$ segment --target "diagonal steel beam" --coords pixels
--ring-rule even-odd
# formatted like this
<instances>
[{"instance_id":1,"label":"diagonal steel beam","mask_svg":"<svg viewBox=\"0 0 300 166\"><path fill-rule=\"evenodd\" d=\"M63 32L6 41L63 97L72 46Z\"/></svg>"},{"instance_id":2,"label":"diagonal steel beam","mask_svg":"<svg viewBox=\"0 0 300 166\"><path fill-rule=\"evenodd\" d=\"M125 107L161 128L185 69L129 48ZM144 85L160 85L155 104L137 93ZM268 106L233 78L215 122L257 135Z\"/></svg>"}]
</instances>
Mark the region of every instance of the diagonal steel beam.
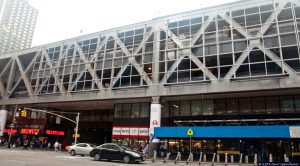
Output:
<instances>
[{"instance_id":1,"label":"diagonal steel beam","mask_svg":"<svg viewBox=\"0 0 300 166\"><path fill-rule=\"evenodd\" d=\"M98 77L93 70L90 63L89 62L86 58L82 50L82 48L81 50L77 42L75 42L75 50L77 50L79 54L81 59L85 64L85 70L89 70L88 71L91 75L91 76L95 81L98 88L102 89L104 88L102 84L101 83L100 81L99 83L99 79Z\"/></svg>"},{"instance_id":2,"label":"diagonal steel beam","mask_svg":"<svg viewBox=\"0 0 300 166\"><path fill-rule=\"evenodd\" d=\"M180 39L168 28L166 24L165 24L160 28L163 30L164 30L167 36L172 37L171 40L173 40L177 46L178 45L181 49L182 48L184 47Z\"/></svg>"},{"instance_id":3,"label":"diagonal steel beam","mask_svg":"<svg viewBox=\"0 0 300 166\"><path fill-rule=\"evenodd\" d=\"M206 68L208 67L204 67L204 64L192 53L193 52L189 50L190 54L190 58L199 68L200 69L205 73L206 76L207 74L207 78L208 77L212 80L217 80L217 78Z\"/></svg>"},{"instance_id":4,"label":"diagonal steel beam","mask_svg":"<svg viewBox=\"0 0 300 166\"><path fill-rule=\"evenodd\" d=\"M72 91L72 89L76 86L78 82L85 72L86 71L81 71L79 75L79 76L76 77L76 78L70 87L69 90Z\"/></svg>"},{"instance_id":5,"label":"diagonal steel beam","mask_svg":"<svg viewBox=\"0 0 300 166\"><path fill-rule=\"evenodd\" d=\"M123 66L124 70L122 70L120 71L125 71L128 66L130 63L133 64L133 65L142 77L145 82L149 85L151 84L151 80L145 72L136 61L134 57L132 55L124 45L122 41L118 38L116 34L112 36L114 37L114 38L121 48L124 53L125 53L126 57L128 57L128 62L131 62L127 65ZM123 73L119 72L116 77L114 81L113 80L114 85L119 78L120 78Z\"/></svg>"},{"instance_id":6,"label":"diagonal steel beam","mask_svg":"<svg viewBox=\"0 0 300 166\"><path fill-rule=\"evenodd\" d=\"M203 23L202 21L202 25L200 29L199 29L194 37L191 42L191 46L195 45L195 44L199 38L203 36L205 28L206 30L209 25L209 23ZM207 22L211 22L212 21L214 17L210 16L209 15Z\"/></svg>"},{"instance_id":7,"label":"diagonal steel beam","mask_svg":"<svg viewBox=\"0 0 300 166\"><path fill-rule=\"evenodd\" d=\"M255 47L251 45L249 45L243 52L239 58L237 59L235 63L228 72L225 76L224 79L228 79L228 80L232 78L233 77L235 73L239 68L248 56L248 52L246 51L251 50Z\"/></svg>"},{"instance_id":8,"label":"diagonal steel beam","mask_svg":"<svg viewBox=\"0 0 300 166\"><path fill-rule=\"evenodd\" d=\"M277 19L277 15L279 15L282 11L282 10L284 7L288 2L282 1L278 1L279 4L278 9L274 9L274 10L270 16L267 20L262 26L262 27L258 33L257 33L256 37L262 37L272 25L273 24L269 24L273 22Z\"/></svg>"},{"instance_id":9,"label":"diagonal steel beam","mask_svg":"<svg viewBox=\"0 0 300 166\"><path fill-rule=\"evenodd\" d=\"M153 33L153 29L150 29L152 30L148 32L143 34L143 39L136 49L135 51L134 49L133 55L139 54L138 53L143 47Z\"/></svg>"},{"instance_id":10,"label":"diagonal steel beam","mask_svg":"<svg viewBox=\"0 0 300 166\"><path fill-rule=\"evenodd\" d=\"M7 72L8 69L10 64L12 63L12 59L10 59L1 72L0 77L0 90L2 98L5 98L7 96L7 92L3 83L3 78L2 77L5 72Z\"/></svg>"},{"instance_id":11,"label":"diagonal steel beam","mask_svg":"<svg viewBox=\"0 0 300 166\"><path fill-rule=\"evenodd\" d=\"M1 78L3 75L7 70L9 66L12 62L13 62L12 57L5 66L1 72L0 74Z\"/></svg>"},{"instance_id":12,"label":"diagonal steel beam","mask_svg":"<svg viewBox=\"0 0 300 166\"><path fill-rule=\"evenodd\" d=\"M31 64L31 65L29 65L25 71L24 71L21 63L18 56L17 55L16 60L17 64L19 68L19 70L21 74L21 76L24 82L27 89L27 91L30 97L33 97L33 92L31 87L30 84L29 80L26 75L27 73L27 72L32 65L34 60L35 58L32 59Z\"/></svg>"},{"instance_id":13,"label":"diagonal steel beam","mask_svg":"<svg viewBox=\"0 0 300 166\"><path fill-rule=\"evenodd\" d=\"M258 48L262 51L263 51L266 56L267 56L276 63L279 67L283 68L283 70L285 70L289 75L293 75L295 74L295 70L288 65L283 61L281 61L281 59L271 51L267 49L263 49L265 48L261 45L259 45Z\"/></svg>"},{"instance_id":14,"label":"diagonal steel beam","mask_svg":"<svg viewBox=\"0 0 300 166\"><path fill-rule=\"evenodd\" d=\"M219 16L220 16L232 27L230 28L234 28L241 34L246 38L248 36L252 36L252 35L248 33L245 29L246 28L244 28L240 25L234 20L229 17L226 13L220 13Z\"/></svg>"}]
</instances>

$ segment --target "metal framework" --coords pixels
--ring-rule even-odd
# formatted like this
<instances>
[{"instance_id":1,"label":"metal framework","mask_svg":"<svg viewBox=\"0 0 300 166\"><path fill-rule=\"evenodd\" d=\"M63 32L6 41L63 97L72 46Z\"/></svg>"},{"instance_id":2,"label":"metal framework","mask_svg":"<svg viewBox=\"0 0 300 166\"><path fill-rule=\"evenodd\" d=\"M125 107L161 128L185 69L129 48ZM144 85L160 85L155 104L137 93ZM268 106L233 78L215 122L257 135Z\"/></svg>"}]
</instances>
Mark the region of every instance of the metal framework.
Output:
<instances>
[{"instance_id":1,"label":"metal framework","mask_svg":"<svg viewBox=\"0 0 300 166\"><path fill-rule=\"evenodd\" d=\"M33 48L19 52L0 56L0 105L19 103L24 103L65 101L136 97L189 94L236 91L288 88L300 88L300 83L298 73L300 69L299 55L300 17L300 0L251 0L246 2L242 1L235 3L183 13L154 19L150 21L110 30ZM248 78L246 82L237 82L236 79L244 79ZM90 95L83 93L76 92L86 92Z\"/></svg>"}]
</instances>

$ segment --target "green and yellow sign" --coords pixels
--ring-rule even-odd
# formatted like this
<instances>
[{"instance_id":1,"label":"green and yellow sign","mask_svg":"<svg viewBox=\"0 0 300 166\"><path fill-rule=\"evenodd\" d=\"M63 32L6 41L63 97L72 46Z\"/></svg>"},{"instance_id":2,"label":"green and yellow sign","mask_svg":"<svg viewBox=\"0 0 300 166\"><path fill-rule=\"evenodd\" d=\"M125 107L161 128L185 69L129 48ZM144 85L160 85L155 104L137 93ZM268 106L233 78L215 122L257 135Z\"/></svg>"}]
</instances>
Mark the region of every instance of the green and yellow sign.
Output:
<instances>
[{"instance_id":1,"label":"green and yellow sign","mask_svg":"<svg viewBox=\"0 0 300 166\"><path fill-rule=\"evenodd\" d=\"M192 129L189 129L187 132L188 137L189 136L193 136L193 134L194 134Z\"/></svg>"}]
</instances>

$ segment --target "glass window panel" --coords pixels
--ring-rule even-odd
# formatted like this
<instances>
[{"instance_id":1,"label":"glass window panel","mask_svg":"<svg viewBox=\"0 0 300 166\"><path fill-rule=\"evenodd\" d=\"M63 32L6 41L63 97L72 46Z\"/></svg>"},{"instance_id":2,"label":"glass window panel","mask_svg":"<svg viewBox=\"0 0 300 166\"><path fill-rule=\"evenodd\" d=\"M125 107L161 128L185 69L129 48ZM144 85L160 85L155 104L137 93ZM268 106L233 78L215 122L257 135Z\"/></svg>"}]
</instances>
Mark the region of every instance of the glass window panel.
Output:
<instances>
[{"instance_id":1,"label":"glass window panel","mask_svg":"<svg viewBox=\"0 0 300 166\"><path fill-rule=\"evenodd\" d=\"M266 70L265 63L260 63L258 64L252 64L250 65L251 71L251 76L253 76L266 75Z\"/></svg>"},{"instance_id":2,"label":"glass window panel","mask_svg":"<svg viewBox=\"0 0 300 166\"><path fill-rule=\"evenodd\" d=\"M277 96L271 96L273 97L268 97L264 98L266 99L266 112L269 113L279 113L280 109L279 104L279 97Z\"/></svg>"},{"instance_id":3,"label":"glass window panel","mask_svg":"<svg viewBox=\"0 0 300 166\"><path fill-rule=\"evenodd\" d=\"M169 117L169 103L163 103L162 105L161 112L161 116L164 117Z\"/></svg>"},{"instance_id":4,"label":"glass window panel","mask_svg":"<svg viewBox=\"0 0 300 166\"><path fill-rule=\"evenodd\" d=\"M140 104L141 103L134 103L136 104L132 104L131 118L139 118Z\"/></svg>"},{"instance_id":5,"label":"glass window panel","mask_svg":"<svg viewBox=\"0 0 300 166\"><path fill-rule=\"evenodd\" d=\"M190 101L181 101L180 110L180 116L190 116Z\"/></svg>"},{"instance_id":6,"label":"glass window panel","mask_svg":"<svg viewBox=\"0 0 300 166\"><path fill-rule=\"evenodd\" d=\"M282 46L295 45L297 44L296 37L296 35L294 34L290 34L288 35L281 35L280 37Z\"/></svg>"},{"instance_id":7,"label":"glass window panel","mask_svg":"<svg viewBox=\"0 0 300 166\"><path fill-rule=\"evenodd\" d=\"M237 114L238 112L238 99L228 99L226 100L227 104L227 114Z\"/></svg>"},{"instance_id":8,"label":"glass window panel","mask_svg":"<svg viewBox=\"0 0 300 166\"><path fill-rule=\"evenodd\" d=\"M262 39L264 40L264 47L267 48L274 47L278 47L279 45L279 41L277 36L275 37L266 38Z\"/></svg>"},{"instance_id":9,"label":"glass window panel","mask_svg":"<svg viewBox=\"0 0 300 166\"><path fill-rule=\"evenodd\" d=\"M252 108L254 113L264 113L265 111L265 102L264 97L256 97L252 98Z\"/></svg>"},{"instance_id":10,"label":"glass window panel","mask_svg":"<svg viewBox=\"0 0 300 166\"><path fill-rule=\"evenodd\" d=\"M215 100L214 103L214 109L216 110L214 110L216 115L225 115L226 113L226 100L224 99L217 99L219 100Z\"/></svg>"},{"instance_id":11,"label":"glass window panel","mask_svg":"<svg viewBox=\"0 0 300 166\"><path fill-rule=\"evenodd\" d=\"M281 112L284 113L294 112L294 103L293 96L280 96L280 102Z\"/></svg>"},{"instance_id":12,"label":"glass window panel","mask_svg":"<svg viewBox=\"0 0 300 166\"><path fill-rule=\"evenodd\" d=\"M150 114L150 107L149 103L141 103L141 107L140 116L142 118L148 118Z\"/></svg>"},{"instance_id":13,"label":"glass window panel","mask_svg":"<svg viewBox=\"0 0 300 166\"><path fill-rule=\"evenodd\" d=\"M252 98L240 98L239 101L239 112L242 114L250 114L252 112L251 99Z\"/></svg>"},{"instance_id":14,"label":"glass window panel","mask_svg":"<svg viewBox=\"0 0 300 166\"><path fill-rule=\"evenodd\" d=\"M131 104L123 104L123 118L130 118L131 112Z\"/></svg>"},{"instance_id":15,"label":"glass window panel","mask_svg":"<svg viewBox=\"0 0 300 166\"><path fill-rule=\"evenodd\" d=\"M204 100L203 103L203 113L202 111L203 115L213 115L214 113L213 104L213 100Z\"/></svg>"},{"instance_id":16,"label":"glass window panel","mask_svg":"<svg viewBox=\"0 0 300 166\"><path fill-rule=\"evenodd\" d=\"M180 102L176 101L172 101L171 103L170 101L170 117L179 116L179 110Z\"/></svg>"},{"instance_id":17,"label":"glass window panel","mask_svg":"<svg viewBox=\"0 0 300 166\"><path fill-rule=\"evenodd\" d=\"M197 116L201 115L202 105L202 104L201 100L193 100L195 101L191 101L191 112L192 116Z\"/></svg>"},{"instance_id":18,"label":"glass window panel","mask_svg":"<svg viewBox=\"0 0 300 166\"><path fill-rule=\"evenodd\" d=\"M114 118L122 118L122 104L115 104L115 109Z\"/></svg>"},{"instance_id":19,"label":"glass window panel","mask_svg":"<svg viewBox=\"0 0 300 166\"><path fill-rule=\"evenodd\" d=\"M295 101L294 99L295 103L295 110L296 112L300 112L300 96L296 96L294 97Z\"/></svg>"}]
</instances>

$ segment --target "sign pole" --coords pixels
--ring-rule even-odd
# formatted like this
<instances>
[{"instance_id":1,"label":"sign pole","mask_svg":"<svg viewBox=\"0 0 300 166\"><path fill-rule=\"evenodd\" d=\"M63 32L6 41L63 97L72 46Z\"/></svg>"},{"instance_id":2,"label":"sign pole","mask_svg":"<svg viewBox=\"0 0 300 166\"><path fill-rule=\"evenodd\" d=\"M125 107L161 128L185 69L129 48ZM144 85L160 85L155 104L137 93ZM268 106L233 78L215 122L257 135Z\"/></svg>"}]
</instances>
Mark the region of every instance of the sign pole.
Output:
<instances>
[{"instance_id":1,"label":"sign pole","mask_svg":"<svg viewBox=\"0 0 300 166\"><path fill-rule=\"evenodd\" d=\"M10 148L12 134L12 130L14 126L14 122L16 117L17 107L17 106L16 104L13 116L12 124L10 126L10 131L8 141L8 148Z\"/></svg>"},{"instance_id":2,"label":"sign pole","mask_svg":"<svg viewBox=\"0 0 300 166\"><path fill-rule=\"evenodd\" d=\"M191 137L193 136L190 136L190 155L191 153Z\"/></svg>"},{"instance_id":3,"label":"sign pole","mask_svg":"<svg viewBox=\"0 0 300 166\"><path fill-rule=\"evenodd\" d=\"M79 118L80 114L78 111L76 118L76 122L75 135L74 145L77 144L77 138L78 132Z\"/></svg>"}]
</instances>

